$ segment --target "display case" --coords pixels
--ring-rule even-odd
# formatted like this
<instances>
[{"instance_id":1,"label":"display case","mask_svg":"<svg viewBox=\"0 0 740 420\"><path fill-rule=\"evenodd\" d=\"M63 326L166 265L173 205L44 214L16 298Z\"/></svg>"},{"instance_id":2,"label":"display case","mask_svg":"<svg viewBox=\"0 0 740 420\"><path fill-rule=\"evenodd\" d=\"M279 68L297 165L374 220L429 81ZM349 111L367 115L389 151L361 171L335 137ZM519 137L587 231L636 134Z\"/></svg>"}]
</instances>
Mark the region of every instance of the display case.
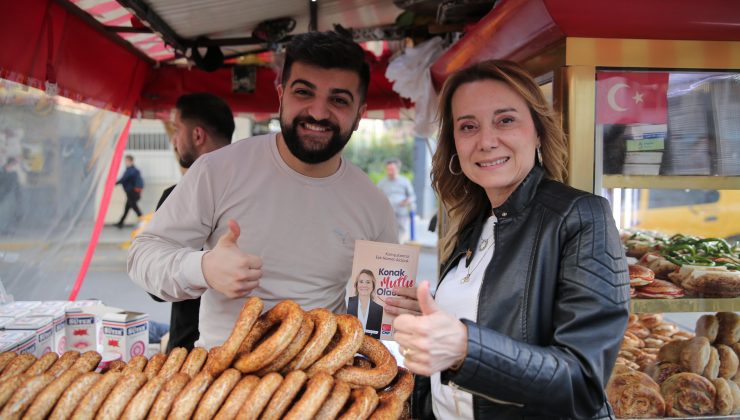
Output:
<instances>
[{"instance_id":1,"label":"display case","mask_svg":"<svg viewBox=\"0 0 740 420\"><path fill-rule=\"evenodd\" d=\"M564 70L563 91L570 94L561 101L570 137L571 184L607 197L612 205L615 220L619 228L626 232L644 230L660 232L668 237L677 233L705 238L723 238L732 244L740 238L740 114L740 60L734 51L740 50L740 44L731 42L591 39L567 39L566 44L566 66ZM689 294L677 299L632 299L632 312L685 312L740 311L740 300L736 297L712 298ZM609 50L622 53L608 55L598 52Z\"/></svg>"}]
</instances>

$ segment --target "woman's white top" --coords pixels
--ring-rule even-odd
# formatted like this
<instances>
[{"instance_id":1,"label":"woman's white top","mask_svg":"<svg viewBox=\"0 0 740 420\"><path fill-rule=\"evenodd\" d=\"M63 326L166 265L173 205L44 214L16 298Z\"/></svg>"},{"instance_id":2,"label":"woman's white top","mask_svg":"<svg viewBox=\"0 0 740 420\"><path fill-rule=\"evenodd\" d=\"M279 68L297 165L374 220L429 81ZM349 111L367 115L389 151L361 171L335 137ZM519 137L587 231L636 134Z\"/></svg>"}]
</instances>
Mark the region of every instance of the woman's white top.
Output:
<instances>
[{"instance_id":1,"label":"woman's white top","mask_svg":"<svg viewBox=\"0 0 740 420\"><path fill-rule=\"evenodd\" d=\"M358 319L361 321L363 328L363 332L366 328L367 320L370 304L370 300L368 300L367 306L366 306L363 311L361 298L358 295L358 300L357 302L358 306L357 315Z\"/></svg>"},{"instance_id":2,"label":"woman's white top","mask_svg":"<svg viewBox=\"0 0 740 420\"><path fill-rule=\"evenodd\" d=\"M461 258L456 269L450 270L439 285L435 295L435 300L440 309L459 319L464 318L477 322L478 299L486 268L490 262L495 248L493 233L496 218L493 214L486 222L477 243L479 247L486 238L487 240L483 250L477 249L470 264L466 267L465 258ZM437 419L474 419L472 394L443 385L440 379L440 373L434 373L431 378L431 385L433 400L433 411ZM469 279L465 279L469 273Z\"/></svg>"}]
</instances>

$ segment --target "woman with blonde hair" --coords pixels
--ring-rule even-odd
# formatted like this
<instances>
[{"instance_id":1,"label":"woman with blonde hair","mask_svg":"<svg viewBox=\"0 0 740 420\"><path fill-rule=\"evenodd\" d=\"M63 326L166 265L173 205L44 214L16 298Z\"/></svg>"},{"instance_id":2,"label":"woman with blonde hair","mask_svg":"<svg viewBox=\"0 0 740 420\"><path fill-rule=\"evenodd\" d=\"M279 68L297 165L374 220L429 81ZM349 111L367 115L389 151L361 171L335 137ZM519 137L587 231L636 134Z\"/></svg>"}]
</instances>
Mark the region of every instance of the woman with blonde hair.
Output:
<instances>
[{"instance_id":1,"label":"woman with blonde hair","mask_svg":"<svg viewBox=\"0 0 740 420\"><path fill-rule=\"evenodd\" d=\"M354 284L354 296L349 297L348 302L347 313L354 315L360 319L366 334L379 340L383 314L383 307L374 301L375 296L376 284L375 276L371 270L367 269L362 269L356 276Z\"/></svg>"},{"instance_id":2,"label":"woman with blonde hair","mask_svg":"<svg viewBox=\"0 0 740 420\"><path fill-rule=\"evenodd\" d=\"M449 227L439 242L442 265L440 281L433 299L425 282L416 290L423 316L399 315L393 323L406 366L419 375L413 402L416 418L607 418L614 417L603 390L612 369L628 319L629 283L626 261L607 200L562 184L566 176L566 140L558 121L535 81L516 63L496 60L477 63L448 77L440 96L440 131L438 147L433 159L432 182L448 217Z\"/></svg>"}]
</instances>

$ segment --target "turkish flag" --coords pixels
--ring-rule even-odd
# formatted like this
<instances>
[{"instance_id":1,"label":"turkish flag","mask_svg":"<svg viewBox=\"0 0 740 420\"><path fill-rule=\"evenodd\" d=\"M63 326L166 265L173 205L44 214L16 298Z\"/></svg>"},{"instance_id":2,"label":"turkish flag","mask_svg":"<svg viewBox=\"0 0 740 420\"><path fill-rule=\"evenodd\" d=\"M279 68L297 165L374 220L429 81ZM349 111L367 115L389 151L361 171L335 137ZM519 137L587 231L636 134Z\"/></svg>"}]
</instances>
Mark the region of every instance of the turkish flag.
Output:
<instances>
[{"instance_id":1,"label":"turkish flag","mask_svg":"<svg viewBox=\"0 0 740 420\"><path fill-rule=\"evenodd\" d=\"M667 94L669 78L669 72L626 72L598 71L596 77L596 124L662 124L667 123Z\"/></svg>"}]
</instances>

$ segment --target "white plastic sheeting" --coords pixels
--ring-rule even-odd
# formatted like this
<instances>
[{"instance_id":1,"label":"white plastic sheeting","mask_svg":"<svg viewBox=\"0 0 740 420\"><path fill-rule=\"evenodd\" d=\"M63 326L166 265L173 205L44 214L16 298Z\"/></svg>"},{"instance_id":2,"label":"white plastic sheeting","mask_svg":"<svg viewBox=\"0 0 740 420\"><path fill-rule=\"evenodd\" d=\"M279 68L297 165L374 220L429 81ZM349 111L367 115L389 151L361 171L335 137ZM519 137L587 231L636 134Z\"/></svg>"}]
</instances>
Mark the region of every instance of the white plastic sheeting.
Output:
<instances>
[{"instance_id":1,"label":"white plastic sheeting","mask_svg":"<svg viewBox=\"0 0 740 420\"><path fill-rule=\"evenodd\" d=\"M0 79L0 279L8 293L18 300L67 299L80 269L95 223L99 187L105 181L117 142L129 117L60 97L47 95L43 91Z\"/></svg>"},{"instance_id":2,"label":"white plastic sheeting","mask_svg":"<svg viewBox=\"0 0 740 420\"><path fill-rule=\"evenodd\" d=\"M386 77L393 82L393 90L403 97L408 98L415 103L415 119L414 134L418 137L429 138L433 137L436 131L437 95L434 89L429 68L444 51L442 38L436 37L419 44L415 47L406 49L403 54L394 59L390 62L386 71Z\"/></svg>"}]
</instances>

